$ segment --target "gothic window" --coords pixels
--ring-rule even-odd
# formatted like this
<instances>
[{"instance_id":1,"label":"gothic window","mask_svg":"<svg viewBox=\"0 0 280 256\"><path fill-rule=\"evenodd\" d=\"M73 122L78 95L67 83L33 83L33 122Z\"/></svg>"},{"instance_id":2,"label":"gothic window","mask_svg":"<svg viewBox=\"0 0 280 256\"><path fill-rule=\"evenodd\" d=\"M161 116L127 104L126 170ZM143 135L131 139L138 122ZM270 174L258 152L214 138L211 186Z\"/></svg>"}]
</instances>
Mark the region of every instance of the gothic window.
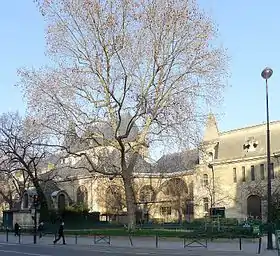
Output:
<instances>
[{"instance_id":1,"label":"gothic window","mask_svg":"<svg viewBox=\"0 0 280 256\"><path fill-rule=\"evenodd\" d=\"M254 181L255 181L255 169L253 164L251 167L251 180Z\"/></svg>"},{"instance_id":2,"label":"gothic window","mask_svg":"<svg viewBox=\"0 0 280 256\"><path fill-rule=\"evenodd\" d=\"M112 185L108 187L106 191L106 201L105 199L106 209L108 214L116 214L122 211L124 207L125 204L122 196L121 189L119 186L115 185Z\"/></svg>"},{"instance_id":3,"label":"gothic window","mask_svg":"<svg viewBox=\"0 0 280 256\"><path fill-rule=\"evenodd\" d=\"M25 193L23 197L23 208L26 209L29 207L29 197L28 193Z\"/></svg>"},{"instance_id":4,"label":"gothic window","mask_svg":"<svg viewBox=\"0 0 280 256\"><path fill-rule=\"evenodd\" d=\"M173 178L165 182L165 183L163 187L164 190L163 191L166 196L179 197L188 194L188 189L187 185L184 180L183 180L179 178Z\"/></svg>"},{"instance_id":5,"label":"gothic window","mask_svg":"<svg viewBox=\"0 0 280 256\"><path fill-rule=\"evenodd\" d=\"M66 198L64 194L62 192L60 195L59 193L58 200L58 209L61 211L65 209L66 205Z\"/></svg>"},{"instance_id":6,"label":"gothic window","mask_svg":"<svg viewBox=\"0 0 280 256\"><path fill-rule=\"evenodd\" d=\"M85 186L80 186L77 190L77 204L78 204L82 205L87 206L88 200L88 192Z\"/></svg>"},{"instance_id":7,"label":"gothic window","mask_svg":"<svg viewBox=\"0 0 280 256\"><path fill-rule=\"evenodd\" d=\"M245 166L242 166L242 182L245 182L246 180L246 175Z\"/></svg>"},{"instance_id":8,"label":"gothic window","mask_svg":"<svg viewBox=\"0 0 280 256\"><path fill-rule=\"evenodd\" d=\"M208 161L211 162L214 160L214 157L212 152L209 152L208 155Z\"/></svg>"},{"instance_id":9,"label":"gothic window","mask_svg":"<svg viewBox=\"0 0 280 256\"><path fill-rule=\"evenodd\" d=\"M209 182L207 173L206 175L205 173L203 176L203 185L204 187L208 186Z\"/></svg>"},{"instance_id":10,"label":"gothic window","mask_svg":"<svg viewBox=\"0 0 280 256\"><path fill-rule=\"evenodd\" d=\"M233 182L236 183L237 183L237 172L236 168L233 168Z\"/></svg>"},{"instance_id":11,"label":"gothic window","mask_svg":"<svg viewBox=\"0 0 280 256\"><path fill-rule=\"evenodd\" d=\"M218 142L214 148L214 159L218 159L219 148L219 144Z\"/></svg>"},{"instance_id":12,"label":"gothic window","mask_svg":"<svg viewBox=\"0 0 280 256\"><path fill-rule=\"evenodd\" d=\"M203 204L204 212L208 212L209 210L209 199L207 198L203 198Z\"/></svg>"},{"instance_id":13,"label":"gothic window","mask_svg":"<svg viewBox=\"0 0 280 256\"><path fill-rule=\"evenodd\" d=\"M194 205L192 201L187 200L186 205L186 214L191 215L195 214L194 213Z\"/></svg>"},{"instance_id":14,"label":"gothic window","mask_svg":"<svg viewBox=\"0 0 280 256\"><path fill-rule=\"evenodd\" d=\"M271 169L270 167L271 175L271 179L274 179L275 178L274 167L274 163L271 163Z\"/></svg>"},{"instance_id":15,"label":"gothic window","mask_svg":"<svg viewBox=\"0 0 280 256\"><path fill-rule=\"evenodd\" d=\"M265 170L264 172L265 168L264 164L261 164L260 167L260 176L261 180L264 180L265 178Z\"/></svg>"},{"instance_id":16,"label":"gothic window","mask_svg":"<svg viewBox=\"0 0 280 256\"><path fill-rule=\"evenodd\" d=\"M149 185L146 185L142 187L140 191L139 198L141 203L146 203L155 201L155 197L156 197L153 187Z\"/></svg>"}]
</instances>

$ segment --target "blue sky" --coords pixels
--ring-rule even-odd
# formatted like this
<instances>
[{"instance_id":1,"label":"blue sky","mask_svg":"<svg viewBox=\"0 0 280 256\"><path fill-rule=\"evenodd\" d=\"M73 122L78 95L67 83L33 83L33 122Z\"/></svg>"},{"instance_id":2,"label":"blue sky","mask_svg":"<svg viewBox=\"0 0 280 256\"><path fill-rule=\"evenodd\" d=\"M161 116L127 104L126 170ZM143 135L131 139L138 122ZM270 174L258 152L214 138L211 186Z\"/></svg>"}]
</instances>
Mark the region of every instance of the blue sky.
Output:
<instances>
[{"instance_id":1,"label":"blue sky","mask_svg":"<svg viewBox=\"0 0 280 256\"><path fill-rule=\"evenodd\" d=\"M219 41L226 47L231 58L230 67L231 77L229 81L230 86L225 93L225 100L223 106L220 110L221 115L218 121L220 130L227 130L260 123L265 121L265 85L259 74L265 66L270 66L275 72L269 81L270 93L270 114L272 120L280 120L279 102L280 90L280 32L278 28L280 23L280 0L274 0L261 1L257 0L237 0L233 1L221 0L198 0L201 6L212 15L219 27L220 35ZM24 106L19 89L14 86L18 80L16 72L18 67L27 66L39 67L48 61L44 54L45 47L43 19L38 12L32 0L17 0L15 1L2 1L0 11L0 29L1 33L0 48L0 112L19 110L24 113Z\"/></svg>"}]
</instances>

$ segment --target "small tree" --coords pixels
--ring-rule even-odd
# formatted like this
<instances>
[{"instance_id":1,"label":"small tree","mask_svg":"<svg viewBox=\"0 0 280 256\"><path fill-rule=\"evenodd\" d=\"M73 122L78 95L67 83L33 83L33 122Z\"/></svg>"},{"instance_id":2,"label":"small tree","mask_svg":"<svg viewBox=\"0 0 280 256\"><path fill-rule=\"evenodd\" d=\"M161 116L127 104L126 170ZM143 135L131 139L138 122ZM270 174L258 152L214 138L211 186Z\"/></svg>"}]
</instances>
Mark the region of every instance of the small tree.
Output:
<instances>
[{"instance_id":1,"label":"small tree","mask_svg":"<svg viewBox=\"0 0 280 256\"><path fill-rule=\"evenodd\" d=\"M22 202L22 198L26 188L28 187L29 183L29 176L24 171L20 170L19 171L17 167L15 167L15 169L11 167L5 167L6 161L4 161L0 166L1 180L0 184L1 188L0 189L0 196L1 194L3 200L9 205L9 209L15 208L14 207L15 203L20 203Z\"/></svg>"},{"instance_id":2,"label":"small tree","mask_svg":"<svg viewBox=\"0 0 280 256\"><path fill-rule=\"evenodd\" d=\"M0 169L5 176L12 178L11 182L17 187L20 196L25 189L28 181L35 187L40 199L41 211L41 217L44 218L48 212L48 203L43 190L40 184L40 172L43 167L43 161L48 155L46 149L40 145L46 143L41 133L32 121L33 120L23 119L16 113L10 113L4 114L0 117L0 156L1 162ZM24 183L19 185L17 182L16 173L21 172Z\"/></svg>"}]
</instances>

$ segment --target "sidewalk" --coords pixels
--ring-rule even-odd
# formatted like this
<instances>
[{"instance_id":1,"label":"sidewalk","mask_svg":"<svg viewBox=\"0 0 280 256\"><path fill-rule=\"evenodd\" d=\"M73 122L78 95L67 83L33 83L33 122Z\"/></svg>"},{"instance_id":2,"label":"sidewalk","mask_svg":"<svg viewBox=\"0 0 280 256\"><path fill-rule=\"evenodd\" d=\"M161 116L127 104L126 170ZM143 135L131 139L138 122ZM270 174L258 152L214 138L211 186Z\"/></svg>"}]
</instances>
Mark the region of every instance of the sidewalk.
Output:
<instances>
[{"instance_id":1,"label":"sidewalk","mask_svg":"<svg viewBox=\"0 0 280 256\"><path fill-rule=\"evenodd\" d=\"M207 248L205 248L201 245L194 243L191 245L196 247L187 246L185 249L183 239L175 238L159 238L157 243L155 237L132 237L131 242L128 237L114 237L114 236L110 238L110 245L105 242L109 242L108 240L104 241L100 241L95 244L94 241L94 237L85 237L87 236L80 237L70 236L66 236L66 242L68 246L81 247L81 246L85 247L89 246L100 247L112 247L125 248L129 247L145 249L161 249L178 250L182 251L183 250L195 250L207 252L207 251L212 252L242 252L249 255L257 255L258 249L258 239L241 239L241 251L240 248L239 239L229 240L229 239L214 241L207 241ZM23 234L20 239L16 237L10 232L8 239L8 243L15 244L19 243L24 244L33 244L33 236ZM50 235L46 235L41 239L37 238L37 245L52 245L54 237ZM261 255L270 256L277 256L277 250L271 251L266 251L266 238L262 239ZM0 243L6 243L6 234L1 233L0 236ZM205 241L199 241L204 245L206 245ZM190 243L192 241L186 241L186 244ZM98 240L98 237L95 238Z\"/></svg>"}]
</instances>

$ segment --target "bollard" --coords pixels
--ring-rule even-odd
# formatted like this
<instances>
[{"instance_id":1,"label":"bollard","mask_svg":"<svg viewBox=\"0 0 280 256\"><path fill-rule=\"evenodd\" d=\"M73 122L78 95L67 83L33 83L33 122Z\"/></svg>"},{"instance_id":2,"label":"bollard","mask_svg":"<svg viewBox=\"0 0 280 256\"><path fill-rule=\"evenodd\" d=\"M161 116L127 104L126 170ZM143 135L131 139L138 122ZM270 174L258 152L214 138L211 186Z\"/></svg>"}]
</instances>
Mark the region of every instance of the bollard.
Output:
<instances>
[{"instance_id":1,"label":"bollard","mask_svg":"<svg viewBox=\"0 0 280 256\"><path fill-rule=\"evenodd\" d=\"M242 250L242 245L241 236L239 239L239 249Z\"/></svg>"},{"instance_id":2,"label":"bollard","mask_svg":"<svg viewBox=\"0 0 280 256\"><path fill-rule=\"evenodd\" d=\"M21 233L19 229L18 242L20 245L21 243Z\"/></svg>"},{"instance_id":3,"label":"bollard","mask_svg":"<svg viewBox=\"0 0 280 256\"><path fill-rule=\"evenodd\" d=\"M259 255L261 251L262 241L262 237L259 237L258 251L258 253Z\"/></svg>"},{"instance_id":4,"label":"bollard","mask_svg":"<svg viewBox=\"0 0 280 256\"><path fill-rule=\"evenodd\" d=\"M6 231L6 241L8 244L9 238L9 230L7 226Z\"/></svg>"},{"instance_id":5,"label":"bollard","mask_svg":"<svg viewBox=\"0 0 280 256\"><path fill-rule=\"evenodd\" d=\"M158 236L157 234L155 238L156 240L156 248L158 248Z\"/></svg>"},{"instance_id":6,"label":"bollard","mask_svg":"<svg viewBox=\"0 0 280 256\"><path fill-rule=\"evenodd\" d=\"M75 236L75 244L77 244L77 233Z\"/></svg>"}]
</instances>

